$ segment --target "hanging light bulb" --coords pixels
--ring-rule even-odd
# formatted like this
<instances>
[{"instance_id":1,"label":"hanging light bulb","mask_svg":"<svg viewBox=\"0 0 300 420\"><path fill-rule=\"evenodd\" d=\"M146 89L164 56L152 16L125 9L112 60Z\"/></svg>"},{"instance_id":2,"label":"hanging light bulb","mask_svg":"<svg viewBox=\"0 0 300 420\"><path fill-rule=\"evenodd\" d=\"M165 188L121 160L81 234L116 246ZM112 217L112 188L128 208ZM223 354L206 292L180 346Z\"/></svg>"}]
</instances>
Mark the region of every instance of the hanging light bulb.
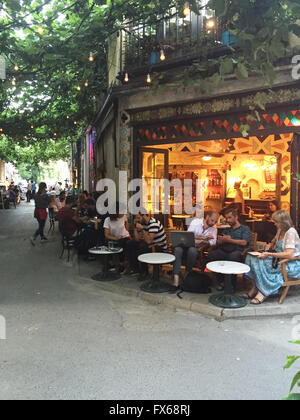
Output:
<instances>
[{"instance_id":1,"label":"hanging light bulb","mask_svg":"<svg viewBox=\"0 0 300 420\"><path fill-rule=\"evenodd\" d=\"M185 5L184 12L183 12L185 17L186 17L190 16L191 12L190 8L189 3L186 3Z\"/></svg>"},{"instance_id":2,"label":"hanging light bulb","mask_svg":"<svg viewBox=\"0 0 300 420\"><path fill-rule=\"evenodd\" d=\"M209 29L209 30L214 28L216 26L216 22L215 19L212 18L212 19L207 20L206 27L207 25L207 29Z\"/></svg>"},{"instance_id":3,"label":"hanging light bulb","mask_svg":"<svg viewBox=\"0 0 300 420\"><path fill-rule=\"evenodd\" d=\"M85 87L88 87L89 85L90 84L86 81L84 84Z\"/></svg>"},{"instance_id":4,"label":"hanging light bulb","mask_svg":"<svg viewBox=\"0 0 300 420\"><path fill-rule=\"evenodd\" d=\"M70 119L70 116L68 114L66 118L69 119Z\"/></svg>"},{"instance_id":5,"label":"hanging light bulb","mask_svg":"<svg viewBox=\"0 0 300 420\"><path fill-rule=\"evenodd\" d=\"M92 62L94 61L94 57L92 51L90 54L89 61Z\"/></svg>"},{"instance_id":6,"label":"hanging light bulb","mask_svg":"<svg viewBox=\"0 0 300 420\"><path fill-rule=\"evenodd\" d=\"M81 86L79 84L76 89L79 91L81 91Z\"/></svg>"},{"instance_id":7,"label":"hanging light bulb","mask_svg":"<svg viewBox=\"0 0 300 420\"><path fill-rule=\"evenodd\" d=\"M160 60L163 61L167 60L166 59L166 57L164 51L164 50L161 50L160 56Z\"/></svg>"},{"instance_id":8,"label":"hanging light bulb","mask_svg":"<svg viewBox=\"0 0 300 420\"><path fill-rule=\"evenodd\" d=\"M77 121L74 121L74 125L77 125Z\"/></svg>"},{"instance_id":9,"label":"hanging light bulb","mask_svg":"<svg viewBox=\"0 0 300 420\"><path fill-rule=\"evenodd\" d=\"M35 126L31 125L31 129L35 128L33 127Z\"/></svg>"},{"instance_id":10,"label":"hanging light bulb","mask_svg":"<svg viewBox=\"0 0 300 420\"><path fill-rule=\"evenodd\" d=\"M13 78L12 83L13 84L11 85L16 86L16 82Z\"/></svg>"},{"instance_id":11,"label":"hanging light bulb","mask_svg":"<svg viewBox=\"0 0 300 420\"><path fill-rule=\"evenodd\" d=\"M124 80L125 83L128 83L129 81L129 74L127 73L125 73Z\"/></svg>"},{"instance_id":12,"label":"hanging light bulb","mask_svg":"<svg viewBox=\"0 0 300 420\"><path fill-rule=\"evenodd\" d=\"M149 82L149 85L152 81L150 73L147 75L147 79L146 80L148 84Z\"/></svg>"},{"instance_id":13,"label":"hanging light bulb","mask_svg":"<svg viewBox=\"0 0 300 420\"><path fill-rule=\"evenodd\" d=\"M16 65L15 64L14 69L16 72L19 71L19 67L20 66Z\"/></svg>"},{"instance_id":14,"label":"hanging light bulb","mask_svg":"<svg viewBox=\"0 0 300 420\"><path fill-rule=\"evenodd\" d=\"M39 25L37 30L40 35L42 35L44 32L44 30L42 26L40 25Z\"/></svg>"}]
</instances>

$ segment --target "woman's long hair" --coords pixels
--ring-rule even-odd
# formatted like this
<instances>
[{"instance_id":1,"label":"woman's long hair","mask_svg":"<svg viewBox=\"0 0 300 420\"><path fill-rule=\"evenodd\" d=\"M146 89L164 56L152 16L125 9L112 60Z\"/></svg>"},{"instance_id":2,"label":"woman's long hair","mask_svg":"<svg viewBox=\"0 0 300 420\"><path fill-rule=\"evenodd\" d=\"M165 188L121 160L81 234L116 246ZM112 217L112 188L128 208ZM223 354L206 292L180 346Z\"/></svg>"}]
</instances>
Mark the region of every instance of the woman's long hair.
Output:
<instances>
[{"instance_id":1,"label":"woman's long hair","mask_svg":"<svg viewBox=\"0 0 300 420\"><path fill-rule=\"evenodd\" d=\"M42 182L39 185L39 189L37 194L40 195L44 194L46 191L47 187L46 183Z\"/></svg>"},{"instance_id":2,"label":"woman's long hair","mask_svg":"<svg viewBox=\"0 0 300 420\"><path fill-rule=\"evenodd\" d=\"M272 219L281 226L281 227L286 233L290 228L294 227L294 225L292 219L290 215L287 211L281 210L279 210L273 214Z\"/></svg>"}]
</instances>

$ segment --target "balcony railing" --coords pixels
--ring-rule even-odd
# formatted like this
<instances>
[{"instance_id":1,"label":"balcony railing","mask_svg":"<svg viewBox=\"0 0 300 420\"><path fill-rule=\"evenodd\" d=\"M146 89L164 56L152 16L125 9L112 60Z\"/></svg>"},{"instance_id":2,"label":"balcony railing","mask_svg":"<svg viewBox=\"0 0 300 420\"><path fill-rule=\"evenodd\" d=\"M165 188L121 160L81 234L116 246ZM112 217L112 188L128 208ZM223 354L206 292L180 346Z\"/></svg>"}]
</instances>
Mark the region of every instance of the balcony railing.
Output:
<instances>
[{"instance_id":1,"label":"balcony railing","mask_svg":"<svg viewBox=\"0 0 300 420\"><path fill-rule=\"evenodd\" d=\"M158 67L163 64L174 62L193 56L199 56L204 44L210 47L221 47L224 43L224 38L222 39L222 35L224 36L224 27L214 17L213 12L207 9L203 9L199 14L191 13L189 17L182 18L179 13L173 10L170 13L167 17L162 17L159 21L154 24L149 24L145 22L140 22L128 26L123 33L123 54L125 55L121 61L124 67L120 72L129 72L141 68L148 67L152 68Z\"/></svg>"}]
</instances>

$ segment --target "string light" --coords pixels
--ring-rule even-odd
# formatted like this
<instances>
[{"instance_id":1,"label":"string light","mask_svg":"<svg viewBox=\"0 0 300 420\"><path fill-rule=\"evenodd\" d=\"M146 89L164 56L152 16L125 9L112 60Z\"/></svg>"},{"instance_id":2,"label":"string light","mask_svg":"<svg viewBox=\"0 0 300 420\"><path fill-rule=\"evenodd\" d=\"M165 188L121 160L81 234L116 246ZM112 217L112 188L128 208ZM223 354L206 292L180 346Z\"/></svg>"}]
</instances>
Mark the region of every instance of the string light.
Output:
<instances>
[{"instance_id":1,"label":"string light","mask_svg":"<svg viewBox=\"0 0 300 420\"><path fill-rule=\"evenodd\" d=\"M152 81L150 73L147 75L147 80L146 80L148 84L149 82L149 85Z\"/></svg>"},{"instance_id":2,"label":"string light","mask_svg":"<svg viewBox=\"0 0 300 420\"><path fill-rule=\"evenodd\" d=\"M92 62L94 61L94 57L92 51L90 54L89 61Z\"/></svg>"},{"instance_id":3,"label":"string light","mask_svg":"<svg viewBox=\"0 0 300 420\"><path fill-rule=\"evenodd\" d=\"M129 81L129 77L128 73L125 73L124 82L128 83Z\"/></svg>"},{"instance_id":4,"label":"string light","mask_svg":"<svg viewBox=\"0 0 300 420\"><path fill-rule=\"evenodd\" d=\"M89 85L90 84L86 81L84 84L85 87L88 87Z\"/></svg>"},{"instance_id":5,"label":"string light","mask_svg":"<svg viewBox=\"0 0 300 420\"><path fill-rule=\"evenodd\" d=\"M161 61L165 61L166 59L166 57L164 51L165 50L161 50L160 59Z\"/></svg>"},{"instance_id":6,"label":"string light","mask_svg":"<svg viewBox=\"0 0 300 420\"><path fill-rule=\"evenodd\" d=\"M215 27L216 23L215 19L209 19L206 24L207 28L209 29L213 29Z\"/></svg>"},{"instance_id":7,"label":"string light","mask_svg":"<svg viewBox=\"0 0 300 420\"><path fill-rule=\"evenodd\" d=\"M77 125L78 124L77 121L74 121L74 125Z\"/></svg>"},{"instance_id":8,"label":"string light","mask_svg":"<svg viewBox=\"0 0 300 420\"><path fill-rule=\"evenodd\" d=\"M185 5L184 12L183 12L186 17L190 16L191 12L190 8L189 3L186 3Z\"/></svg>"},{"instance_id":9,"label":"string light","mask_svg":"<svg viewBox=\"0 0 300 420\"><path fill-rule=\"evenodd\" d=\"M19 71L19 67L20 66L16 65L15 64L14 69L16 72Z\"/></svg>"},{"instance_id":10,"label":"string light","mask_svg":"<svg viewBox=\"0 0 300 420\"><path fill-rule=\"evenodd\" d=\"M69 119L70 119L70 116L68 114L66 118Z\"/></svg>"},{"instance_id":11,"label":"string light","mask_svg":"<svg viewBox=\"0 0 300 420\"><path fill-rule=\"evenodd\" d=\"M79 91L81 91L81 86L79 84L76 89Z\"/></svg>"},{"instance_id":12,"label":"string light","mask_svg":"<svg viewBox=\"0 0 300 420\"><path fill-rule=\"evenodd\" d=\"M44 30L42 26L40 25L39 25L37 30L40 35L42 35L44 32Z\"/></svg>"}]
</instances>

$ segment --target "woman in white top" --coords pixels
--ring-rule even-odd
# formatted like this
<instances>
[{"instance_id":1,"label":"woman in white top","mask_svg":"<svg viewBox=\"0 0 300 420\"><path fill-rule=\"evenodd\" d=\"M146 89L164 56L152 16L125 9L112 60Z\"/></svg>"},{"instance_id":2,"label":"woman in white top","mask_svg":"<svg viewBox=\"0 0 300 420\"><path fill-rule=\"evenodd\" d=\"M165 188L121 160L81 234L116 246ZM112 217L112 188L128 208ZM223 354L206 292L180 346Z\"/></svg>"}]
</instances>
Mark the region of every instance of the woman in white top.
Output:
<instances>
[{"instance_id":1,"label":"woman in white top","mask_svg":"<svg viewBox=\"0 0 300 420\"><path fill-rule=\"evenodd\" d=\"M251 270L249 277L253 279L255 283L246 297L254 299L250 303L257 305L263 303L269 296L276 295L284 282L280 260L285 259L292 260L287 263L287 273L288 277L296 278L300 278L300 260L293 260L293 258L300 256L300 239L296 230L293 226L292 220L288 212L280 210L275 213L272 217L277 229L277 235L269 246L267 252L262 253L259 257L248 256L245 263L250 266Z\"/></svg>"}]
</instances>

